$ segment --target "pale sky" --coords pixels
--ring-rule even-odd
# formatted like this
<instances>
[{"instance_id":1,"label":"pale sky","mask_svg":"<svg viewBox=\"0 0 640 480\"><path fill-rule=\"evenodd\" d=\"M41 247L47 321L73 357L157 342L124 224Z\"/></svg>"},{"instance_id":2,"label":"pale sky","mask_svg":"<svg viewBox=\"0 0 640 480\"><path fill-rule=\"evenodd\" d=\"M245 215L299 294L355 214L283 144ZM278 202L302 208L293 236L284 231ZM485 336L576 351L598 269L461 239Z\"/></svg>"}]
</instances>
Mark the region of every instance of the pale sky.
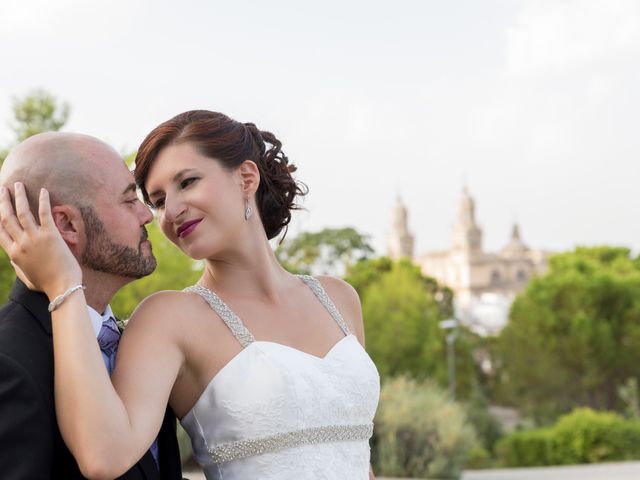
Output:
<instances>
[{"instance_id":1,"label":"pale sky","mask_svg":"<svg viewBox=\"0 0 640 480\"><path fill-rule=\"evenodd\" d=\"M617 244L640 250L640 181L638 120L640 108L640 2L633 0L531 0L297 1L159 1L3 0L0 9L0 146L10 142L11 98L42 87L73 106L67 130L93 134L124 152L134 150L152 127L180 112L196 108L216 110L275 133L311 191L304 204L308 212L296 216L290 232L348 225L370 235L382 254L396 196L400 194L410 210L410 227L416 236L417 253L448 247L457 200L466 181L474 199L487 250L499 249L507 242L514 219L520 224L523 238L532 248L567 249L577 244Z\"/></svg>"}]
</instances>

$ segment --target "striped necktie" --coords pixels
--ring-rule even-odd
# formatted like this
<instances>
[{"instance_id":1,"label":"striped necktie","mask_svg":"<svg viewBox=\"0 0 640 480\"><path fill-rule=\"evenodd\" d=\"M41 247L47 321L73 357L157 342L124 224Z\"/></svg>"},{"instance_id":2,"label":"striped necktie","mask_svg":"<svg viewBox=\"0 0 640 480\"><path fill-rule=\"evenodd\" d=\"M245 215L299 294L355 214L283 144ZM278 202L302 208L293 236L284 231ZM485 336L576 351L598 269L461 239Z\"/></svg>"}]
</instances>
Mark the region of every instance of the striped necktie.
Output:
<instances>
[{"instance_id":1,"label":"striped necktie","mask_svg":"<svg viewBox=\"0 0 640 480\"><path fill-rule=\"evenodd\" d=\"M110 375L114 370L116 354L120 337L120 333L114 318L110 317L102 323L102 326L97 338L100 349L102 352L106 367Z\"/></svg>"}]
</instances>

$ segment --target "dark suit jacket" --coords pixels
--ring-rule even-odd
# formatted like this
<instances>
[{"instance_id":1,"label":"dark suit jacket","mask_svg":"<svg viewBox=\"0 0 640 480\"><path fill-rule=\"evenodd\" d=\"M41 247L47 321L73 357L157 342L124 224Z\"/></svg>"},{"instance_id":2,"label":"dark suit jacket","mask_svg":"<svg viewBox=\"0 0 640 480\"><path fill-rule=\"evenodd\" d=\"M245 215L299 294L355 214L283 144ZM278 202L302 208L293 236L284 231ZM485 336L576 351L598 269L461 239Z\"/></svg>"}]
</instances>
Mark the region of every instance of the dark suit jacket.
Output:
<instances>
[{"instance_id":1,"label":"dark suit jacket","mask_svg":"<svg viewBox=\"0 0 640 480\"><path fill-rule=\"evenodd\" d=\"M45 294L28 290L22 282L16 279L8 303L0 309L0 477L4 480L68 480L83 479L75 460L65 445L58 429L54 407L53 378L54 374L51 317L47 310L48 300ZM160 473L150 451L129 471L119 478L129 480L181 480L181 469L176 434L176 418L168 408L159 436Z\"/></svg>"}]
</instances>

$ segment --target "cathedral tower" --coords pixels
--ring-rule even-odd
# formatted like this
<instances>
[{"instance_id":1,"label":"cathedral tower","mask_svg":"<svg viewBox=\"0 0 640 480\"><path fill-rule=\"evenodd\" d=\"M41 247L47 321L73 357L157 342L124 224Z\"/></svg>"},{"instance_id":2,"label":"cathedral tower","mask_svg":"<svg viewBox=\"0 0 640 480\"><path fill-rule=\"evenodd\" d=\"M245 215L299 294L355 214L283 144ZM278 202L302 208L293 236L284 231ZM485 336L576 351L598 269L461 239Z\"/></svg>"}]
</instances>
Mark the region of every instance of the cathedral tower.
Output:
<instances>
[{"instance_id":1,"label":"cathedral tower","mask_svg":"<svg viewBox=\"0 0 640 480\"><path fill-rule=\"evenodd\" d=\"M392 214L392 230L388 238L387 249L388 256L393 259L398 259L404 257L413 258L414 244L414 236L409 232L408 225L408 214L407 209L398 195Z\"/></svg>"},{"instance_id":2,"label":"cathedral tower","mask_svg":"<svg viewBox=\"0 0 640 480\"><path fill-rule=\"evenodd\" d=\"M475 203L466 186L464 186L463 194L458 204L457 220L454 226L452 238L453 250L460 251L470 254L482 253L482 229L476 224L475 215Z\"/></svg>"}]
</instances>

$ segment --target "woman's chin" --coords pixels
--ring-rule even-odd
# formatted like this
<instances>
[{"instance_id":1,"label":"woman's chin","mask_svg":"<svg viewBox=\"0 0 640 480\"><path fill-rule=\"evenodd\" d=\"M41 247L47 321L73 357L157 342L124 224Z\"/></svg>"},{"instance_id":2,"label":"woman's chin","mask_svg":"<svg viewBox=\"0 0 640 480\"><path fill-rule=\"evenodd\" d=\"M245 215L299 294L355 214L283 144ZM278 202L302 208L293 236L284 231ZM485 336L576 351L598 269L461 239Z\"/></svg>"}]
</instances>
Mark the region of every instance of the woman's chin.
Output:
<instances>
[{"instance_id":1,"label":"woman's chin","mask_svg":"<svg viewBox=\"0 0 640 480\"><path fill-rule=\"evenodd\" d=\"M176 244L183 253L194 260L201 260L210 258L220 252L218 242L212 241L208 238L207 241L202 241L205 239L193 239L196 241L178 241Z\"/></svg>"},{"instance_id":2,"label":"woman's chin","mask_svg":"<svg viewBox=\"0 0 640 480\"><path fill-rule=\"evenodd\" d=\"M195 247L190 245L187 247L181 246L179 245L180 249L183 253L189 257L194 260L202 260L208 258L210 255L204 249Z\"/></svg>"}]
</instances>

